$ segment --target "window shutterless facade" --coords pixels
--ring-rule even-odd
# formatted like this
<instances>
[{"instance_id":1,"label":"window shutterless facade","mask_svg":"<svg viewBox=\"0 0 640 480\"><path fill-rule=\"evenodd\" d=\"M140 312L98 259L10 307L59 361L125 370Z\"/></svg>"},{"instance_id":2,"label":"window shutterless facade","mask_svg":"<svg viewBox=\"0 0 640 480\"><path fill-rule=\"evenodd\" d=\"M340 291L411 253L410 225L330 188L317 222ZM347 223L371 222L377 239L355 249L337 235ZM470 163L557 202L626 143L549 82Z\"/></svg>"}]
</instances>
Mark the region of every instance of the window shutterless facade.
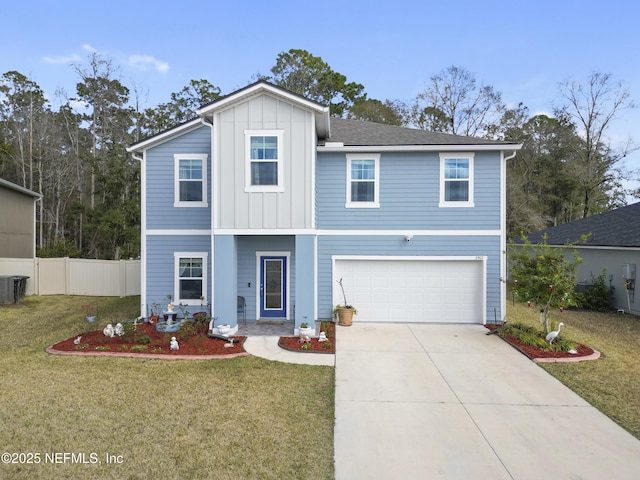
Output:
<instances>
[{"instance_id":1,"label":"window shutterless facade","mask_svg":"<svg viewBox=\"0 0 640 480\"><path fill-rule=\"evenodd\" d=\"M174 256L175 284L174 303L178 304L181 303L188 305L201 305L201 297L206 297L207 287L207 264L208 254L205 252L175 252Z\"/></svg>"},{"instance_id":2,"label":"window shutterless facade","mask_svg":"<svg viewBox=\"0 0 640 480\"><path fill-rule=\"evenodd\" d=\"M380 175L379 170L380 154L357 154L352 155L347 155L347 175L346 208L379 208L379 197Z\"/></svg>"},{"instance_id":3,"label":"window shutterless facade","mask_svg":"<svg viewBox=\"0 0 640 480\"><path fill-rule=\"evenodd\" d=\"M464 153L448 153L446 154L440 154L440 207L474 207L474 202L473 194L474 164L474 154Z\"/></svg>"},{"instance_id":4,"label":"window shutterless facade","mask_svg":"<svg viewBox=\"0 0 640 480\"><path fill-rule=\"evenodd\" d=\"M207 207L207 164L208 154L174 154L174 165L175 169L174 178L174 207Z\"/></svg>"},{"instance_id":5,"label":"window shutterless facade","mask_svg":"<svg viewBox=\"0 0 640 480\"><path fill-rule=\"evenodd\" d=\"M284 192L283 175L283 130L245 130L245 192Z\"/></svg>"}]
</instances>

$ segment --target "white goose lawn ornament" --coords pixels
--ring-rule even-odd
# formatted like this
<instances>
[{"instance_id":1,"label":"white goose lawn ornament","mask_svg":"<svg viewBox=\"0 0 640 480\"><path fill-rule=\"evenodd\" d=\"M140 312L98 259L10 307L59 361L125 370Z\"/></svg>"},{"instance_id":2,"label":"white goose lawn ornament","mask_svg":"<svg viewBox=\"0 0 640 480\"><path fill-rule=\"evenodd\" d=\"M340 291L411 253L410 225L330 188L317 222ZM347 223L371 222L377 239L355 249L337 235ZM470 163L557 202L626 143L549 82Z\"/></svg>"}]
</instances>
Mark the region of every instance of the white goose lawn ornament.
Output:
<instances>
[{"instance_id":1,"label":"white goose lawn ornament","mask_svg":"<svg viewBox=\"0 0 640 480\"><path fill-rule=\"evenodd\" d=\"M546 341L551 345L553 342L558 336L560 332L561 327L564 326L564 322L560 322L558 326L558 330L549 332L546 337Z\"/></svg>"}]
</instances>

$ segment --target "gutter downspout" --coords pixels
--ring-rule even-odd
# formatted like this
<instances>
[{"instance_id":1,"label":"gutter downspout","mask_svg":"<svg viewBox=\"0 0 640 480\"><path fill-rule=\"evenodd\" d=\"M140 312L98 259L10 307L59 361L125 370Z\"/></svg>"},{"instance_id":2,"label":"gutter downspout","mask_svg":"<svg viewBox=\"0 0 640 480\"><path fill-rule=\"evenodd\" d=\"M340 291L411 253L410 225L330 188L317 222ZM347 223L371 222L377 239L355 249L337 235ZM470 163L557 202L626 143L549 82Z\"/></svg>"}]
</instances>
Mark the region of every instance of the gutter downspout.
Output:
<instances>
[{"instance_id":1,"label":"gutter downspout","mask_svg":"<svg viewBox=\"0 0 640 480\"><path fill-rule=\"evenodd\" d=\"M500 270L500 275L501 279L500 286L500 299L501 317L500 321L502 325L506 322L506 284L508 274L506 244L506 169L507 161L514 158L521 147L519 144L516 149L512 150L511 154L503 158L501 165L501 227L500 250L503 252L500 258L502 264Z\"/></svg>"},{"instance_id":2,"label":"gutter downspout","mask_svg":"<svg viewBox=\"0 0 640 480\"><path fill-rule=\"evenodd\" d=\"M215 132L213 122L207 121L206 116L201 116L200 119L201 124L210 128L210 140L211 158L210 165L211 173L208 177L211 182L211 188L206 189L211 200L209 203L211 210L211 216L210 221L211 223L210 254L209 258L211 263L211 267L209 271L211 280L208 284L208 288L209 292L204 292L205 298L209 294L207 302L211 305L211 314L213 318L214 306L215 277L214 270L215 260L214 229L216 218L217 203L214 201L216 192L214 186L214 172L216 171L217 159L215 152L214 138ZM212 319L210 328L214 327Z\"/></svg>"},{"instance_id":3,"label":"gutter downspout","mask_svg":"<svg viewBox=\"0 0 640 480\"><path fill-rule=\"evenodd\" d=\"M139 162L141 167L140 177L141 179L141 194L140 203L141 239L140 249L141 247L140 257L141 261L140 266L140 297L140 315L146 318L147 316L147 305L146 282L146 199L146 181L145 177L146 171L144 160L144 157L137 156L135 152L131 151L131 158Z\"/></svg>"}]
</instances>

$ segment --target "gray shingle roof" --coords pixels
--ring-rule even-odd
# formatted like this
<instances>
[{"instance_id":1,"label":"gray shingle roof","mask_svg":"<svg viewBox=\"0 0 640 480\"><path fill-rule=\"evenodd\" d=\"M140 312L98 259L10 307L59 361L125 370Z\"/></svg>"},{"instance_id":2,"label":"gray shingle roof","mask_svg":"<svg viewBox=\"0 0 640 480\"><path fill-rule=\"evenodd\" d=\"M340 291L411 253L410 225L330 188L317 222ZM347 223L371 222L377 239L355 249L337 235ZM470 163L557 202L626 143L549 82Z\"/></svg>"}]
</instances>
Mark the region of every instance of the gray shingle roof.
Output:
<instances>
[{"instance_id":1,"label":"gray shingle roof","mask_svg":"<svg viewBox=\"0 0 640 480\"><path fill-rule=\"evenodd\" d=\"M431 132L423 130L381 124L356 120L350 120L332 117L330 121L331 131L331 137L325 140L329 142L341 142L346 146L369 146L432 145L495 145L499 146L515 144L472 137ZM319 145L325 144L320 140Z\"/></svg>"},{"instance_id":2,"label":"gray shingle roof","mask_svg":"<svg viewBox=\"0 0 640 480\"><path fill-rule=\"evenodd\" d=\"M547 244L562 245L576 242L580 245L593 246L628 247L640 247L640 202L624 207L547 229L527 235L530 241L534 243L541 241L543 234L547 234ZM586 243L578 242L581 235L591 233Z\"/></svg>"}]
</instances>

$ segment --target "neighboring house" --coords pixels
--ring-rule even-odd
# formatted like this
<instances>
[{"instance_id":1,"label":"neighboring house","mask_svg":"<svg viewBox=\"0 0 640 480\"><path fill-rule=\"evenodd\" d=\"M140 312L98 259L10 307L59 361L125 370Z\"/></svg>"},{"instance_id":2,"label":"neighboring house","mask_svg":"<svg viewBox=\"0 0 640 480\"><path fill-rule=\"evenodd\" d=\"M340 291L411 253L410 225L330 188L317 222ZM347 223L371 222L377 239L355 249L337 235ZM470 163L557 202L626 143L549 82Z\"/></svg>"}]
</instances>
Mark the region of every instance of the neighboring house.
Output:
<instances>
[{"instance_id":1,"label":"neighboring house","mask_svg":"<svg viewBox=\"0 0 640 480\"><path fill-rule=\"evenodd\" d=\"M358 311L357 322L437 322L484 323L503 319L505 312L505 162L521 145L329 117L329 108L261 80L201 108L196 119L138 143L128 149L141 164L142 192L142 312L153 302L167 304L167 294L172 294L174 303L190 304L189 312L198 311L202 302L211 302L217 325L227 323L237 330L237 297L245 297L248 320L274 319L295 321L295 326L318 319L331 319L334 306L345 302L337 280L342 279L347 299Z\"/></svg>"},{"instance_id":2,"label":"neighboring house","mask_svg":"<svg viewBox=\"0 0 640 480\"><path fill-rule=\"evenodd\" d=\"M640 274L640 202L631 205L530 234L526 237L533 243L542 242L543 235L547 234L547 244L555 246L563 246L569 243L575 243L578 254L584 261L578 267L577 276L578 284L589 285L604 271L607 285L614 286L614 308L640 315L640 304L635 302L636 284L636 268ZM586 242L581 242L581 235L590 234Z\"/></svg>"},{"instance_id":3,"label":"neighboring house","mask_svg":"<svg viewBox=\"0 0 640 480\"><path fill-rule=\"evenodd\" d=\"M36 249L36 203L42 196L37 193L6 180L0 178L0 258L34 258Z\"/></svg>"}]
</instances>

